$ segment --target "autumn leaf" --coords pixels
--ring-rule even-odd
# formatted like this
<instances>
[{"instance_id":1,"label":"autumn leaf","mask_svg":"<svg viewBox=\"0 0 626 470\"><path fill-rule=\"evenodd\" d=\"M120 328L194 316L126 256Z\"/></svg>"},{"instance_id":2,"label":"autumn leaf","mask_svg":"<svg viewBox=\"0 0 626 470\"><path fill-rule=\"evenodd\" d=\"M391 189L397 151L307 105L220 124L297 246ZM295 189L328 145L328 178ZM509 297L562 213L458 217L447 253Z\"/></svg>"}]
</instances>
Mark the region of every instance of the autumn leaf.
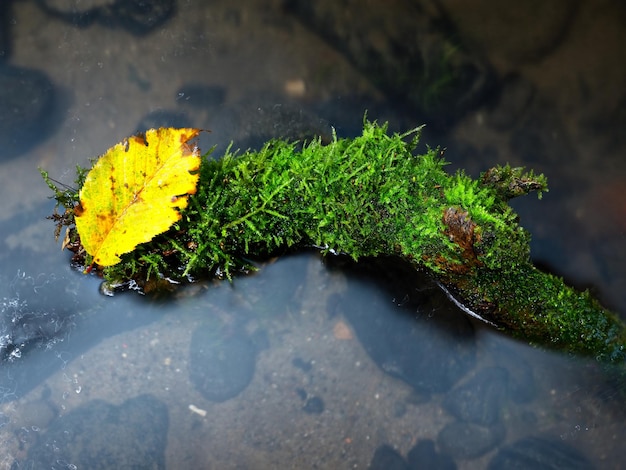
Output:
<instances>
[{"instance_id":1,"label":"autumn leaf","mask_svg":"<svg viewBox=\"0 0 626 470\"><path fill-rule=\"evenodd\" d=\"M74 209L76 226L83 246L95 263L101 266L110 266L120 262L120 255L134 250L137 245L149 241L155 236L166 231L182 217L180 211L188 205L188 195L195 193L199 175L200 155L198 148L189 145L188 141L198 135L201 130L188 128L181 129L169 128L149 129L144 136L133 136L109 149L95 164L88 174L79 194L79 205Z\"/></svg>"}]
</instances>

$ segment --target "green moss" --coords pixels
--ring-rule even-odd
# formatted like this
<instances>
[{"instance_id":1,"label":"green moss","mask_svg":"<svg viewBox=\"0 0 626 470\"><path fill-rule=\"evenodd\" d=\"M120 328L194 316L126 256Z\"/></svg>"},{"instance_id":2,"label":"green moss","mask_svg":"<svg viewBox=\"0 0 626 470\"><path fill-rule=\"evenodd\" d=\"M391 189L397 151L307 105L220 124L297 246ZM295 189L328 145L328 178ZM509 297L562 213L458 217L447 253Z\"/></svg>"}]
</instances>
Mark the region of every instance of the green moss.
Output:
<instances>
[{"instance_id":1,"label":"green moss","mask_svg":"<svg viewBox=\"0 0 626 470\"><path fill-rule=\"evenodd\" d=\"M268 142L261 150L237 154L228 149L220 160L203 159L197 193L190 200L181 220L169 231L122 257L122 263L100 271L111 285L134 283L144 289L154 288L154 280L184 281L209 276L228 277L251 269L250 260L302 247L318 247L323 253L344 253L357 260L364 256L395 255L409 260L417 269L430 271L437 281L462 302L465 308L513 335L535 343L579 353L590 354L608 361L623 361L626 336L623 324L589 295L569 288L561 279L536 269L529 260L529 234L518 224L518 217L507 202L510 198L534 191L547 191L546 178L518 168L496 167L484 173L480 179L472 179L462 172L448 174L438 149L428 149L422 156L414 153L421 129L390 135L386 126L365 122L362 135L351 140L334 137L328 146L317 140L302 144L278 140ZM76 193L62 191L44 174L57 202L66 208L65 214L56 216L57 226L72 226ZM77 262L85 259L76 233L70 230ZM84 180L84 170L78 169L78 188Z\"/></svg>"}]
</instances>

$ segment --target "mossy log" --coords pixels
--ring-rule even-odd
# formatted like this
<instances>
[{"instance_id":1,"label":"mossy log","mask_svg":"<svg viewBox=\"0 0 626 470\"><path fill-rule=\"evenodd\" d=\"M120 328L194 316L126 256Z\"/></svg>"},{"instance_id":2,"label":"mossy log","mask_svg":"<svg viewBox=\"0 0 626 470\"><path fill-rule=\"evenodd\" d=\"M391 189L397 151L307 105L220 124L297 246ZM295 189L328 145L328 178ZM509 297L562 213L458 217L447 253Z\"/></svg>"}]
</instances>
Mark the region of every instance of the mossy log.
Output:
<instances>
[{"instance_id":1,"label":"mossy log","mask_svg":"<svg viewBox=\"0 0 626 470\"><path fill-rule=\"evenodd\" d=\"M495 167L474 180L461 171L449 175L440 151L432 148L420 155L414 154L420 132L418 128L404 134L388 134L386 125L365 122L362 135L351 140L334 137L328 145L316 140L302 144L279 140L270 141L259 151L234 152L229 148L219 160L203 158L197 193L191 197L180 221L164 234L122 256L122 263L99 270L111 285L135 285L147 290L157 282L186 281L209 276L228 277L251 268L250 260L304 247L316 247L326 254L346 254L355 259L372 256L397 256L409 261L416 269L429 272L436 281L465 312L480 318L506 332L531 343L595 357L606 362L623 362L625 352L626 330L617 316L604 308L587 292L579 292L566 285L560 278L535 268L530 260L529 233L518 224L518 217L508 203L512 197L547 190L546 178L518 168ZM77 202L77 192L60 189L43 173L65 213L53 215L58 228L69 226L65 244L75 252L74 262L89 264L73 224L73 210ZM77 186L83 185L85 169L78 170Z\"/></svg>"}]
</instances>

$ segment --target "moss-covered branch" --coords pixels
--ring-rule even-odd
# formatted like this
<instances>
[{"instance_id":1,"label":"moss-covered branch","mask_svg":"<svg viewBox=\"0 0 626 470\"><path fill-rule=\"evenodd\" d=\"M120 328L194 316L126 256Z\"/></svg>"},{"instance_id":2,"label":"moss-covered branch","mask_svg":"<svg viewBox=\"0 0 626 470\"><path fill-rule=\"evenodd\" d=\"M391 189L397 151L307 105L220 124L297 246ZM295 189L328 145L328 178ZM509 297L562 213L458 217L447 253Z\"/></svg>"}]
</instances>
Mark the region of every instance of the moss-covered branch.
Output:
<instances>
[{"instance_id":1,"label":"moss-covered branch","mask_svg":"<svg viewBox=\"0 0 626 470\"><path fill-rule=\"evenodd\" d=\"M448 174L439 151L432 149L421 155L414 154L419 128L402 135L388 135L386 126L365 122L362 136L352 139L334 139L326 146L318 140L302 145L280 140L270 141L259 151L250 151L237 155L228 150L221 160L203 160L197 194L191 197L182 219L171 230L122 257L122 263L101 270L109 283L135 283L146 289L161 279L180 280L211 276L227 277L250 268L248 260L300 247L318 247L325 253L345 253L356 259L366 256L395 255L408 260L418 269L426 270L468 310L515 336L537 344L595 356L605 361L623 361L626 332L622 323L587 293L576 292L556 277L535 268L529 258L529 235L518 223L518 217L508 204L508 199L533 191L546 191L546 178L518 168L494 167L475 181L462 172ZM58 203L65 207L65 214L56 216L57 224L71 226L65 243L74 250L76 261L88 264L71 221L76 198L58 189L48 178ZM77 186L84 182L84 172L79 172Z\"/></svg>"}]
</instances>

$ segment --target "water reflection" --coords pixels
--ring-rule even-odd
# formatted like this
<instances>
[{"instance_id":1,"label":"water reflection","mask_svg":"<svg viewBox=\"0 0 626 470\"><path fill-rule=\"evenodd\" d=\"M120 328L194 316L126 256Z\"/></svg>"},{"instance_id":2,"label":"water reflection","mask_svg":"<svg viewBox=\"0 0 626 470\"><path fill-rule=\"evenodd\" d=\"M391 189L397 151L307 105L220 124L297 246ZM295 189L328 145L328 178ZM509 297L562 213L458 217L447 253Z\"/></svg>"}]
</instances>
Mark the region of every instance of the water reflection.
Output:
<instances>
[{"instance_id":1,"label":"water reflection","mask_svg":"<svg viewBox=\"0 0 626 470\"><path fill-rule=\"evenodd\" d=\"M182 461L195 468L211 466L226 468L314 465L327 468L366 467L381 468L381 462L436 462L508 468L523 455L562 468L590 468L608 457L606 451L623 419L618 392L610 388L606 377L591 361L568 359L521 345L484 328L459 310L433 284L390 259L355 264L336 258L323 263L316 253L284 258L265 266L258 275L227 282L191 286L174 300L159 304L131 293L78 306L76 292L62 289L68 280L49 278L19 308L29 312L58 312L53 305L75 305L65 329L46 332L47 343L36 340L18 359L5 358L2 367L5 393L1 410L0 444L16 468L40 468L60 462L84 468L112 468L148 461L155 468L177 467ZM32 280L21 274L12 288L31 290ZM37 324L38 316L24 317Z\"/></svg>"},{"instance_id":2,"label":"water reflection","mask_svg":"<svg viewBox=\"0 0 626 470\"><path fill-rule=\"evenodd\" d=\"M65 368L69 362L96 345L105 338L154 321L161 315L153 308L133 308L133 298L122 299L114 306L105 304L97 293L84 292L76 284L76 273L39 273L32 276L19 270L14 278L4 283L1 306L0 329L0 341L1 363L0 388L4 393L2 401L18 399L52 375ZM97 283L87 282L92 289Z\"/></svg>"}]
</instances>

